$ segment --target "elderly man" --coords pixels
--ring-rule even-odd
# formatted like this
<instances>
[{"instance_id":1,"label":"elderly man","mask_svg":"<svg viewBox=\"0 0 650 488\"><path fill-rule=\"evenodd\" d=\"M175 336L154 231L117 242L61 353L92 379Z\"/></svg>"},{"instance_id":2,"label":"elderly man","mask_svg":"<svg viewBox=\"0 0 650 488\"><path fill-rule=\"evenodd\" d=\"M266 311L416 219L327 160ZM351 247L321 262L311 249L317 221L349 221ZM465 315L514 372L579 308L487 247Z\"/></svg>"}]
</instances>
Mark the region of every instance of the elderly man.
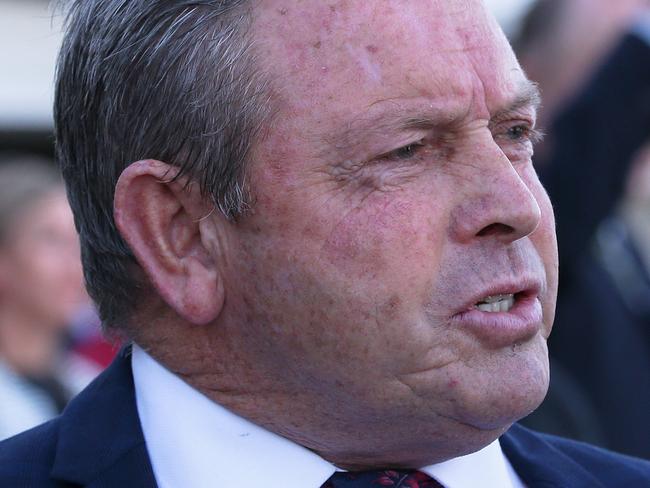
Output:
<instances>
[{"instance_id":1,"label":"elderly man","mask_svg":"<svg viewBox=\"0 0 650 488\"><path fill-rule=\"evenodd\" d=\"M56 109L58 150L81 237L88 286L108 329L120 331L135 343L55 421L6 442L0 449L0 482L5 486L215 487L474 486L639 486L650 481L650 465L510 426L541 403L549 379L546 343L551 327L557 283L557 258L551 206L531 164L537 92L521 71L502 33L478 0L353 1L78 1L73 5L60 60Z\"/></svg>"}]
</instances>

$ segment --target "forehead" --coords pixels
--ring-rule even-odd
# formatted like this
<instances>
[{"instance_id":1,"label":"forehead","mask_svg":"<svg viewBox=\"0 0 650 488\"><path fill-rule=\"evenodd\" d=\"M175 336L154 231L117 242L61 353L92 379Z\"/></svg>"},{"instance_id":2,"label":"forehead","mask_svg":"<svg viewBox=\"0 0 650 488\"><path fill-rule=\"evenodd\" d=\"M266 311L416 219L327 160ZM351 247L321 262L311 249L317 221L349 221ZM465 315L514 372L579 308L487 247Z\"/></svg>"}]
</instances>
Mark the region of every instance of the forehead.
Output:
<instances>
[{"instance_id":1,"label":"forehead","mask_svg":"<svg viewBox=\"0 0 650 488\"><path fill-rule=\"evenodd\" d=\"M480 0L422 0L369 2L358 0L325 2L316 0L291 2L274 0L262 0L256 12L254 34L263 67L270 75L277 95L294 113L324 109L331 115L339 108L343 110L364 110L380 101L418 98L467 104L472 100L476 110L487 110L508 103L507 99L525 78L501 31Z\"/></svg>"}]
</instances>

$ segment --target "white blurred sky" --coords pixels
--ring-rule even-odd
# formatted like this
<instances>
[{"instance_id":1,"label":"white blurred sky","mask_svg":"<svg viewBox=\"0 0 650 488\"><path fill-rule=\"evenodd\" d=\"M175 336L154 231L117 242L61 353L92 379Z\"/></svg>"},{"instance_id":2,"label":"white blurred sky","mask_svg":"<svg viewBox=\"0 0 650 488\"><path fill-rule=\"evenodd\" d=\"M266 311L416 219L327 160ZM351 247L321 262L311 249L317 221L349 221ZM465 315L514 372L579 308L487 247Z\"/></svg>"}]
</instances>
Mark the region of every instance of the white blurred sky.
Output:
<instances>
[{"instance_id":1,"label":"white blurred sky","mask_svg":"<svg viewBox=\"0 0 650 488\"><path fill-rule=\"evenodd\" d=\"M48 129L51 125L51 112L54 70L56 53L61 40L60 19L51 16L47 0L0 0L0 130L41 129ZM506 31L511 31L522 14L534 0L485 0L495 13Z\"/></svg>"}]
</instances>

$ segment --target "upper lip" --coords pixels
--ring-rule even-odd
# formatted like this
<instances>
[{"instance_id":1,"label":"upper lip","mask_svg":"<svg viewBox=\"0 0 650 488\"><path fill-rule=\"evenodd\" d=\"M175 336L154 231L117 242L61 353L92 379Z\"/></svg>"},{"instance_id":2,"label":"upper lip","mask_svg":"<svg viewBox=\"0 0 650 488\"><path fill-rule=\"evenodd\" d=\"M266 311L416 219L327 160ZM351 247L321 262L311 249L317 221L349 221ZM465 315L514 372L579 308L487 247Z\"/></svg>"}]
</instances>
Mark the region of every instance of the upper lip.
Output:
<instances>
[{"instance_id":1,"label":"upper lip","mask_svg":"<svg viewBox=\"0 0 650 488\"><path fill-rule=\"evenodd\" d=\"M513 294L516 298L520 298L538 296L542 290L542 280L534 278L523 278L519 279L495 283L483 287L472 293L459 309L458 314L475 308L476 304L482 301L487 297L492 296Z\"/></svg>"}]
</instances>

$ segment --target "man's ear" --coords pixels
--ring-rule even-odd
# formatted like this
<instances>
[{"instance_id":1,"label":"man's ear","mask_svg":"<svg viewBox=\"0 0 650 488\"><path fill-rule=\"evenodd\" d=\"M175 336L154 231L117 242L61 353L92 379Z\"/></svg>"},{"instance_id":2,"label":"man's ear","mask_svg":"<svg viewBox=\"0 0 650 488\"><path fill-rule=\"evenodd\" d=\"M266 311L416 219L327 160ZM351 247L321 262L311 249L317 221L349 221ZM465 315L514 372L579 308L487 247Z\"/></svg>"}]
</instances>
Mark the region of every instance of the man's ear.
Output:
<instances>
[{"instance_id":1,"label":"man's ear","mask_svg":"<svg viewBox=\"0 0 650 488\"><path fill-rule=\"evenodd\" d=\"M225 299L225 289L219 267L220 260L218 254L223 243L214 219L209 218L214 207L201 195L197 184L187 185L187 178L172 179L177 175L178 169L162 162L153 160L143 160L131 164L121 174L115 189L114 208L114 217L118 230L130 247L137 260L164 301L182 317L193 324L205 324L211 322L220 314Z\"/></svg>"}]
</instances>

